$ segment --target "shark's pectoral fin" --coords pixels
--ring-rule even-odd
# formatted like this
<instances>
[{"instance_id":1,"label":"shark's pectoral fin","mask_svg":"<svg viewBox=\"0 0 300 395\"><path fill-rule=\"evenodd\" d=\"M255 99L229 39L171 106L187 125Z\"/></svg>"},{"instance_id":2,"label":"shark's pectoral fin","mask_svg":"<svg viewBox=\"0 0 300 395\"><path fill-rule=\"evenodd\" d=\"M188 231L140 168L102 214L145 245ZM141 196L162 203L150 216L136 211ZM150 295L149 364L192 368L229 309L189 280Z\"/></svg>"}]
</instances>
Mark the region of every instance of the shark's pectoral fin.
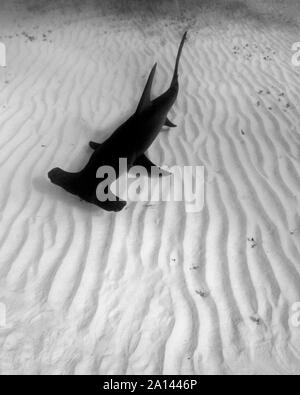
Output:
<instances>
[{"instance_id":1,"label":"shark's pectoral fin","mask_svg":"<svg viewBox=\"0 0 300 395\"><path fill-rule=\"evenodd\" d=\"M89 144L90 148L92 148L94 150L98 149L101 145L100 143L95 143L97 142L90 141Z\"/></svg>"},{"instance_id":2,"label":"shark's pectoral fin","mask_svg":"<svg viewBox=\"0 0 300 395\"><path fill-rule=\"evenodd\" d=\"M164 170L157 166L152 162L144 155L141 155L134 163L133 165L136 166L140 166L146 169L148 176L155 176L160 177L165 176L169 176L172 174L171 173L165 170Z\"/></svg>"},{"instance_id":3,"label":"shark's pectoral fin","mask_svg":"<svg viewBox=\"0 0 300 395\"><path fill-rule=\"evenodd\" d=\"M172 128L174 128L178 126L174 124L167 118L166 117L165 126Z\"/></svg>"}]
</instances>

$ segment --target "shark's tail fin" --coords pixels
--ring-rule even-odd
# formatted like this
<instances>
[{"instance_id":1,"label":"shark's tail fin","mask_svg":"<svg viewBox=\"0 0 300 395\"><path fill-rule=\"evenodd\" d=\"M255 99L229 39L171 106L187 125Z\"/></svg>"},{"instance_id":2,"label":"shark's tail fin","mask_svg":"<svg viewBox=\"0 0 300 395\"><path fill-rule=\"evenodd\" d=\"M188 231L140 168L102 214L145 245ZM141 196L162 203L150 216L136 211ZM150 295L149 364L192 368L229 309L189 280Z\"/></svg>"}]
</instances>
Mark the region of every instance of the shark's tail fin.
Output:
<instances>
[{"instance_id":1,"label":"shark's tail fin","mask_svg":"<svg viewBox=\"0 0 300 395\"><path fill-rule=\"evenodd\" d=\"M171 86L177 83L178 79L178 71L179 63L183 47L185 41L187 36L187 32L185 32L183 36L178 50L175 66L174 72L171 84Z\"/></svg>"}]
</instances>

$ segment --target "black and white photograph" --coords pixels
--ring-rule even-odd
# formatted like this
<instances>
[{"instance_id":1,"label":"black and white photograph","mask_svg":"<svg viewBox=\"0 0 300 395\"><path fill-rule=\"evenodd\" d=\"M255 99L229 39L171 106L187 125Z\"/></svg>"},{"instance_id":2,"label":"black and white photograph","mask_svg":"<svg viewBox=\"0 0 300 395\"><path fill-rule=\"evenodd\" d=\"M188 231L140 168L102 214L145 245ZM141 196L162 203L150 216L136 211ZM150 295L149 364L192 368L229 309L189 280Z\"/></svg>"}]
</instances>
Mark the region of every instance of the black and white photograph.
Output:
<instances>
[{"instance_id":1,"label":"black and white photograph","mask_svg":"<svg viewBox=\"0 0 300 395\"><path fill-rule=\"evenodd\" d=\"M133 392L140 390L198 390L201 376L262 375L300 375L300 0L0 0L0 375L101 376L106 382L97 389ZM134 376L149 378L148 384L133 380Z\"/></svg>"}]
</instances>

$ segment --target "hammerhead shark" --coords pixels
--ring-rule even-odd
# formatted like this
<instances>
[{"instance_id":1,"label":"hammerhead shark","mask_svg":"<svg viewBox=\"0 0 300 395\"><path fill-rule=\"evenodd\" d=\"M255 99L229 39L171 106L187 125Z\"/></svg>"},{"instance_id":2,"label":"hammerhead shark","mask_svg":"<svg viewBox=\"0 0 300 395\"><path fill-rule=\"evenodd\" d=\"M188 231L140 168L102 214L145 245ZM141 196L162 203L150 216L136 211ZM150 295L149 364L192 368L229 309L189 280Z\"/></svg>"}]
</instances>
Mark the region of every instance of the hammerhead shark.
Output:
<instances>
[{"instance_id":1,"label":"hammerhead shark","mask_svg":"<svg viewBox=\"0 0 300 395\"><path fill-rule=\"evenodd\" d=\"M48 174L50 181L58 186L88 202L96 205L108 211L112 211L116 212L121 211L128 203L109 192L109 198L105 201L100 201L97 197L96 191L99 184L103 179L96 177L98 169L104 166L109 166L115 169L117 179L122 175L118 170L120 157L126 159L128 168L124 170L128 172L132 166L143 166L150 176L152 167L159 168L146 157L145 153L154 141L164 125L171 127L177 127L167 117L169 112L177 98L179 89L178 76L178 68L183 46L188 32L184 32L178 51L172 80L170 86L167 91L155 99L151 101L151 90L157 64L153 66L135 113L116 130L105 142L101 144L91 141L89 144L94 151L85 167L80 171L76 173L67 172L59 168L52 169ZM166 172L162 175L170 174Z\"/></svg>"}]
</instances>

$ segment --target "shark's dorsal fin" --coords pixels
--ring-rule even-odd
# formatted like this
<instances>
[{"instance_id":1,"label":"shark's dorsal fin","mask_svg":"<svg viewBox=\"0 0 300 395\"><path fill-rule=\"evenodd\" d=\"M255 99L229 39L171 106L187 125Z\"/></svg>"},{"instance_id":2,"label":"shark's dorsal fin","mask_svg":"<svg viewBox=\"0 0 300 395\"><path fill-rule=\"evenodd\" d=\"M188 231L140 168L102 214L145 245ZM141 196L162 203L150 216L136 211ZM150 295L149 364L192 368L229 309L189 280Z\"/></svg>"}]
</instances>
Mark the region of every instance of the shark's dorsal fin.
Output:
<instances>
[{"instance_id":1,"label":"shark's dorsal fin","mask_svg":"<svg viewBox=\"0 0 300 395\"><path fill-rule=\"evenodd\" d=\"M154 76L155 74L157 64L156 62L152 69L149 76L145 87L139 103L137 108L136 113L139 113L149 106L151 102L151 97L150 99L152 85Z\"/></svg>"}]
</instances>

